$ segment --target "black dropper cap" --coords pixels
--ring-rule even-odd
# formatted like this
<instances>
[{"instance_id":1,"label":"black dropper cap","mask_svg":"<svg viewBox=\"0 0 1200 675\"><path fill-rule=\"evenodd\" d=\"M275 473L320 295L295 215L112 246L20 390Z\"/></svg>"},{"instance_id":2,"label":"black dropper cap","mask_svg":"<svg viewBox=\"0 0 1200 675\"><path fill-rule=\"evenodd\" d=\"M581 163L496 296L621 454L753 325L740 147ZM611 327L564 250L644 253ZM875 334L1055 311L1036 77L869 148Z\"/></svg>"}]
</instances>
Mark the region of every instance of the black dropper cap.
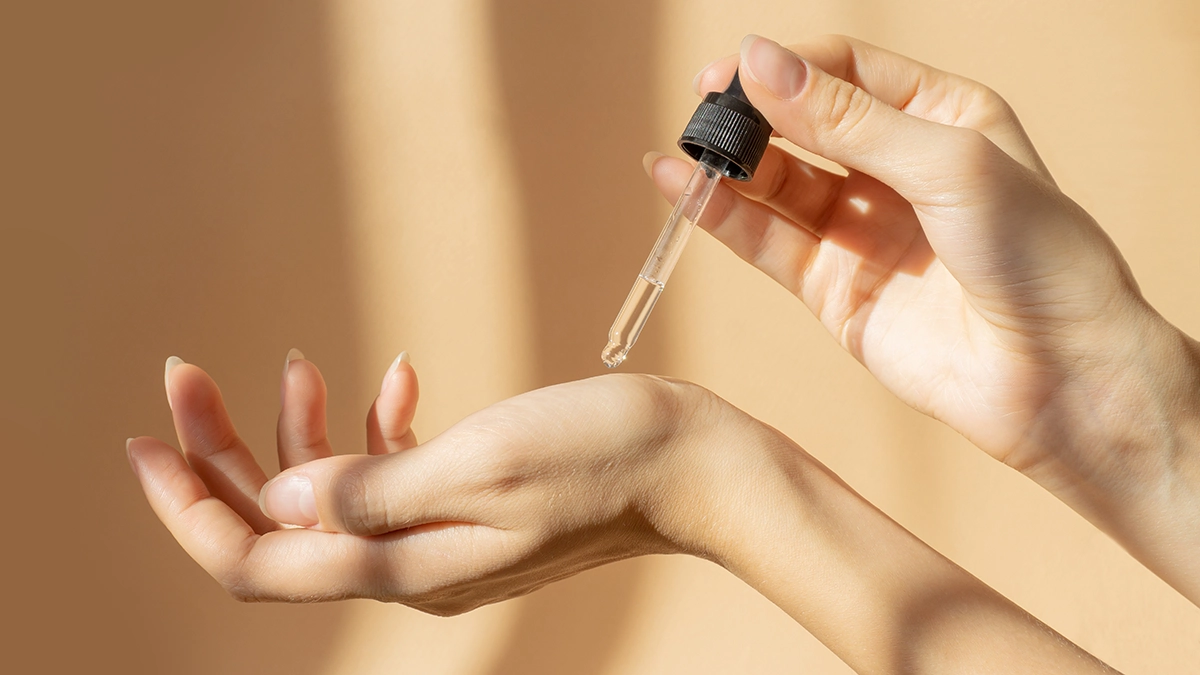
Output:
<instances>
[{"instance_id":1,"label":"black dropper cap","mask_svg":"<svg viewBox=\"0 0 1200 675\"><path fill-rule=\"evenodd\" d=\"M680 148L697 162L707 149L727 160L725 167L719 167L724 175L737 181L750 181L770 140L772 128L763 115L750 104L740 83L737 71L725 92L711 92L706 96L693 115L678 142Z\"/></svg>"}]
</instances>

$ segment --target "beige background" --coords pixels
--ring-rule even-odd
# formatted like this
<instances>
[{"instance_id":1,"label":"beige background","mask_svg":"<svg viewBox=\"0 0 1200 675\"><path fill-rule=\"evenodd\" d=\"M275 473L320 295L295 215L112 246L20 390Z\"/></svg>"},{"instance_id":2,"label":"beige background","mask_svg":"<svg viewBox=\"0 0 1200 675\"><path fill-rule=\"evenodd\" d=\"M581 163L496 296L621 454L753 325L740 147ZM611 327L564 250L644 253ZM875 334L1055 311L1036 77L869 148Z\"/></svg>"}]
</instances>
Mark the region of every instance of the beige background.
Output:
<instances>
[{"instance_id":1,"label":"beige background","mask_svg":"<svg viewBox=\"0 0 1200 675\"><path fill-rule=\"evenodd\" d=\"M0 670L7 672L421 674L845 673L848 669L780 611L714 565L680 557L641 559L596 570L515 601L447 620L370 602L298 607L236 605L176 546L145 505L122 455L127 435L171 436L160 373L170 353L206 367L220 382L236 420L262 460L271 463L278 374L288 347L299 347L323 369L331 390L331 430L342 452L359 449L363 414L395 352L408 349L424 380L417 430L427 438L471 411L531 387L597 374L604 335L667 210L639 166L644 150L669 150L696 102L689 87L695 71L754 31L787 42L823 32L849 33L993 85L1013 103L1061 185L1102 222L1126 254L1148 296L1169 319L1199 335L1200 173L1200 5L1191 0L856 1L609 0L605 2L442 0L391 3L207 2L23 3L6 11L0 38L3 106L0 284L4 545ZM696 380L790 435L904 525L1079 644L1127 673L1195 673L1200 659L1200 613L1052 497L890 397L836 346L793 298L699 233L627 367Z\"/></svg>"}]
</instances>

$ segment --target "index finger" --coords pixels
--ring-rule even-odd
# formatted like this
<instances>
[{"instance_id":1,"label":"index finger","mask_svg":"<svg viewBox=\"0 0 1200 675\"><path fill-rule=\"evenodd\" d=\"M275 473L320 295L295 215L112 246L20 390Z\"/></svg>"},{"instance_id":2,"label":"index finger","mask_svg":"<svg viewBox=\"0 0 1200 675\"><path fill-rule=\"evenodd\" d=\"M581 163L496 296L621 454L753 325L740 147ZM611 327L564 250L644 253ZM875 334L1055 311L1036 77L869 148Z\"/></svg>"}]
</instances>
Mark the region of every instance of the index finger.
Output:
<instances>
[{"instance_id":1,"label":"index finger","mask_svg":"<svg viewBox=\"0 0 1200 675\"><path fill-rule=\"evenodd\" d=\"M891 107L932 122L971 129L980 132L1017 161L1049 178L1049 173L1012 109L996 92L974 80L938 69L905 56L853 38L839 35L826 35L786 47L831 75L855 85ZM726 88L738 67L739 55L735 54L715 61L697 75L695 86L699 95Z\"/></svg>"},{"instance_id":2,"label":"index finger","mask_svg":"<svg viewBox=\"0 0 1200 675\"><path fill-rule=\"evenodd\" d=\"M157 439L146 437L131 439L126 446L129 459L152 509L185 551L239 601L281 600L297 602L376 596L386 584L388 550L362 538L308 530L278 530L259 536L228 504L213 496L179 453Z\"/></svg>"},{"instance_id":3,"label":"index finger","mask_svg":"<svg viewBox=\"0 0 1200 675\"><path fill-rule=\"evenodd\" d=\"M230 506L213 496L177 451L153 437L131 438L126 447L130 462L153 510L184 550L239 601L310 602L362 598L402 602L420 607L431 591L458 585L499 559L483 552L511 545L511 535L495 528L477 527L468 536L456 537L452 531L416 528L370 537L306 529L280 529L259 536ZM463 542L469 542L476 557L457 565L450 562L463 559Z\"/></svg>"},{"instance_id":4,"label":"index finger","mask_svg":"<svg viewBox=\"0 0 1200 675\"><path fill-rule=\"evenodd\" d=\"M238 434L229 416L217 385L207 373L196 366L179 361L167 361L166 385L174 423L183 452L194 471L214 497L231 507L258 532L274 530L276 525L262 514L257 505L257 495L267 477L247 446Z\"/></svg>"}]
</instances>

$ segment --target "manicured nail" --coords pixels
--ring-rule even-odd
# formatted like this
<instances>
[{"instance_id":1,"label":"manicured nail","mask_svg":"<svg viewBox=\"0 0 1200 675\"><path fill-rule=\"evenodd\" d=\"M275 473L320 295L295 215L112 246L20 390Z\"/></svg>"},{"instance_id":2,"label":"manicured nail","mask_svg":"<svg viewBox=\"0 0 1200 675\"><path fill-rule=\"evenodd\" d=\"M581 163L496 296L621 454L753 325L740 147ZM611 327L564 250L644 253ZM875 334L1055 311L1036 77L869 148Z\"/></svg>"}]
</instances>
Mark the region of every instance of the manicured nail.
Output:
<instances>
[{"instance_id":1,"label":"manicured nail","mask_svg":"<svg viewBox=\"0 0 1200 675\"><path fill-rule=\"evenodd\" d=\"M310 479L301 475L286 475L272 480L265 485L260 494L260 509L271 519L281 523L307 527L318 524L318 518L313 489Z\"/></svg>"},{"instance_id":2,"label":"manicured nail","mask_svg":"<svg viewBox=\"0 0 1200 675\"><path fill-rule=\"evenodd\" d=\"M164 382L169 407L173 409L173 407L170 396L170 372L176 367L185 363L183 360L176 356L169 356L165 363Z\"/></svg>"},{"instance_id":3,"label":"manicured nail","mask_svg":"<svg viewBox=\"0 0 1200 675\"><path fill-rule=\"evenodd\" d=\"M380 396L387 390L400 363L410 363L411 359L407 351L402 351L391 364L384 377L381 385Z\"/></svg>"},{"instance_id":4,"label":"manicured nail","mask_svg":"<svg viewBox=\"0 0 1200 675\"><path fill-rule=\"evenodd\" d=\"M284 372L287 373L287 368L291 361L299 359L306 359L305 355L300 350L292 347L288 352L285 359L285 367Z\"/></svg>"},{"instance_id":5,"label":"manicured nail","mask_svg":"<svg viewBox=\"0 0 1200 675\"><path fill-rule=\"evenodd\" d=\"M792 100L802 91L806 78L807 70L803 61L793 53L771 40L754 35L747 35L741 43L741 61L749 75L776 97L785 100Z\"/></svg>"},{"instance_id":6,"label":"manicured nail","mask_svg":"<svg viewBox=\"0 0 1200 675\"><path fill-rule=\"evenodd\" d=\"M642 161L644 170L649 177L653 178L653 166L658 159L665 156L664 154L656 151L650 151L645 154Z\"/></svg>"},{"instance_id":7,"label":"manicured nail","mask_svg":"<svg viewBox=\"0 0 1200 675\"><path fill-rule=\"evenodd\" d=\"M694 92L698 95L701 93L700 85L704 76L713 65L723 59L715 59L704 66L695 76L692 84Z\"/></svg>"},{"instance_id":8,"label":"manicured nail","mask_svg":"<svg viewBox=\"0 0 1200 675\"><path fill-rule=\"evenodd\" d=\"M127 439L125 445L127 461L128 461L132 470L136 473L138 472L138 468L136 464L133 456L130 450L132 442L136 439L131 437Z\"/></svg>"},{"instance_id":9,"label":"manicured nail","mask_svg":"<svg viewBox=\"0 0 1200 675\"><path fill-rule=\"evenodd\" d=\"M282 407L284 402L287 382L287 377L291 361L299 359L305 359L304 354L299 350L295 348L290 348L285 358L285 363L280 385L280 403Z\"/></svg>"}]
</instances>

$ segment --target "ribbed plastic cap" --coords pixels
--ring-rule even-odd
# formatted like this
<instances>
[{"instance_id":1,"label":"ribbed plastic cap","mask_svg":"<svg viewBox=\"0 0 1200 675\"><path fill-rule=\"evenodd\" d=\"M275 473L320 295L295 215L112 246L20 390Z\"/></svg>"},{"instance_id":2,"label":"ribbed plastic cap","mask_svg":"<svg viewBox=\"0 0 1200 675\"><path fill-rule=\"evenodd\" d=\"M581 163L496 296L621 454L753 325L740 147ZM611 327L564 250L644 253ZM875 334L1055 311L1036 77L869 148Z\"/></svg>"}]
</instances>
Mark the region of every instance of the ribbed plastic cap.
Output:
<instances>
[{"instance_id":1,"label":"ribbed plastic cap","mask_svg":"<svg viewBox=\"0 0 1200 675\"><path fill-rule=\"evenodd\" d=\"M734 180L750 181L770 140L772 128L763 115L750 104L742 88L737 72L725 92L712 92L708 94L693 115L678 142L680 148L697 161L706 150L713 152L728 160L728 164L721 170L724 175Z\"/></svg>"}]
</instances>

